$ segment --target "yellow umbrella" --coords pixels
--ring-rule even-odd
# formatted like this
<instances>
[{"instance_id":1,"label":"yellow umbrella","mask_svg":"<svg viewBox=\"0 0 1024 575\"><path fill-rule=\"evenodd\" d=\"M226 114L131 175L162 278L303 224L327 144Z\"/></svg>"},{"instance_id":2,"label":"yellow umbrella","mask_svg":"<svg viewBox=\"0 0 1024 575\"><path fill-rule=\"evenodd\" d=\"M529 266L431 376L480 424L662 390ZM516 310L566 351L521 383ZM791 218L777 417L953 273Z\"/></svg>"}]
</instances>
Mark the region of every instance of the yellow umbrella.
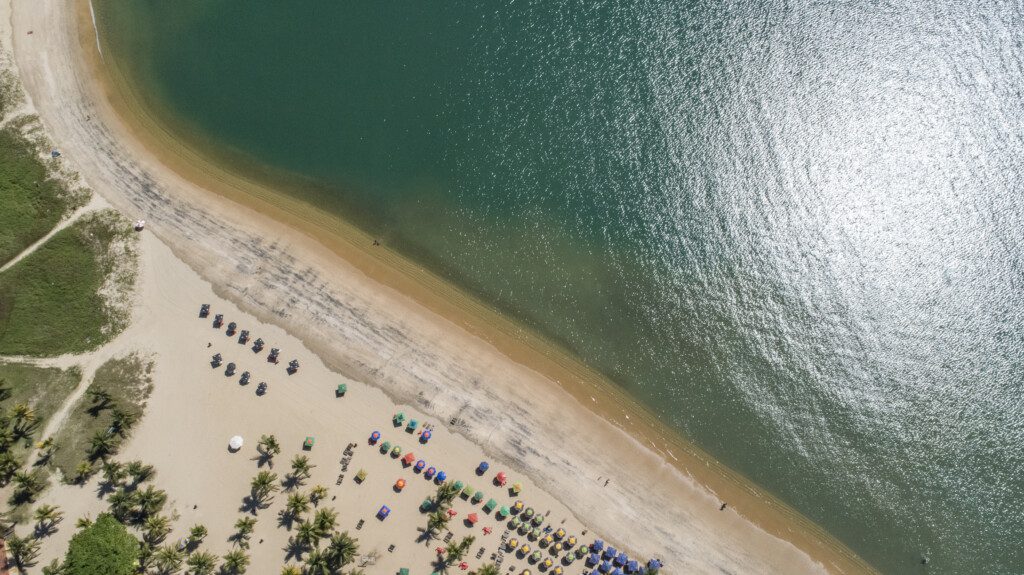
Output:
<instances>
[{"instance_id":1,"label":"yellow umbrella","mask_svg":"<svg viewBox=\"0 0 1024 575\"><path fill-rule=\"evenodd\" d=\"M570 536L567 540L567 545L570 546L574 546L577 542L577 540L575 536Z\"/></svg>"},{"instance_id":2,"label":"yellow umbrella","mask_svg":"<svg viewBox=\"0 0 1024 575\"><path fill-rule=\"evenodd\" d=\"M515 538L513 538L508 541L507 546L509 550L512 550L518 547L518 540Z\"/></svg>"},{"instance_id":3,"label":"yellow umbrella","mask_svg":"<svg viewBox=\"0 0 1024 575\"><path fill-rule=\"evenodd\" d=\"M552 573L554 575L562 575L563 571L562 567L559 566L554 569Z\"/></svg>"},{"instance_id":4,"label":"yellow umbrella","mask_svg":"<svg viewBox=\"0 0 1024 575\"><path fill-rule=\"evenodd\" d=\"M530 545L526 544L525 544L521 547L520 552L524 554L529 554L531 550L531 549Z\"/></svg>"},{"instance_id":5,"label":"yellow umbrella","mask_svg":"<svg viewBox=\"0 0 1024 575\"><path fill-rule=\"evenodd\" d=\"M558 552L562 551L563 547L561 543L556 543L554 547L555 551Z\"/></svg>"},{"instance_id":6,"label":"yellow umbrella","mask_svg":"<svg viewBox=\"0 0 1024 575\"><path fill-rule=\"evenodd\" d=\"M559 528L554 534L555 538L562 539L565 535L565 531L563 528Z\"/></svg>"},{"instance_id":7,"label":"yellow umbrella","mask_svg":"<svg viewBox=\"0 0 1024 575\"><path fill-rule=\"evenodd\" d=\"M545 560L544 563L545 568L550 568L553 564L552 560L549 558Z\"/></svg>"}]
</instances>

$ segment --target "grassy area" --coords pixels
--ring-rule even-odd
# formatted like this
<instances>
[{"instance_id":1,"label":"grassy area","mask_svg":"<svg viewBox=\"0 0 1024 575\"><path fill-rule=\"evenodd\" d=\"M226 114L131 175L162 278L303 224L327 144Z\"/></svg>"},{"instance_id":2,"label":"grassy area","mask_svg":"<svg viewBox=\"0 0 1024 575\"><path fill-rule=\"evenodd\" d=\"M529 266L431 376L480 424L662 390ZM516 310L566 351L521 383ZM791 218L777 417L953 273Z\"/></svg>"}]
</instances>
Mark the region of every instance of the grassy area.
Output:
<instances>
[{"instance_id":1,"label":"grassy area","mask_svg":"<svg viewBox=\"0 0 1024 575\"><path fill-rule=\"evenodd\" d=\"M11 468L9 454L19 465L35 441L41 439L38 435L50 419L80 382L82 373L76 368L66 370L39 367L17 363L0 363L0 408L4 416L0 419L0 460L0 484L5 484L16 468Z\"/></svg>"},{"instance_id":2,"label":"grassy area","mask_svg":"<svg viewBox=\"0 0 1024 575\"><path fill-rule=\"evenodd\" d=\"M127 325L130 294L135 275L135 237L130 230L130 223L110 209L86 215L51 239L13 267L0 275L0 355L56 355L90 350L109 340Z\"/></svg>"},{"instance_id":3,"label":"grassy area","mask_svg":"<svg viewBox=\"0 0 1024 575\"><path fill-rule=\"evenodd\" d=\"M0 213L0 265L4 264L47 233L63 218L85 202L87 194L80 190L74 190L59 176L55 174L49 162L41 159L36 144L24 136L17 125L9 125L0 131L0 205L4 206Z\"/></svg>"},{"instance_id":4,"label":"grassy area","mask_svg":"<svg viewBox=\"0 0 1024 575\"><path fill-rule=\"evenodd\" d=\"M75 481L80 475L80 466L84 463L97 467L98 454L95 450L96 437L104 437L109 447L104 455L115 454L124 439L129 436L132 426L142 417L147 399L152 390L152 363L136 355L126 356L109 360L98 369L86 393L74 407L55 437L56 446L51 461L52 465L61 471L65 481Z\"/></svg>"}]
</instances>

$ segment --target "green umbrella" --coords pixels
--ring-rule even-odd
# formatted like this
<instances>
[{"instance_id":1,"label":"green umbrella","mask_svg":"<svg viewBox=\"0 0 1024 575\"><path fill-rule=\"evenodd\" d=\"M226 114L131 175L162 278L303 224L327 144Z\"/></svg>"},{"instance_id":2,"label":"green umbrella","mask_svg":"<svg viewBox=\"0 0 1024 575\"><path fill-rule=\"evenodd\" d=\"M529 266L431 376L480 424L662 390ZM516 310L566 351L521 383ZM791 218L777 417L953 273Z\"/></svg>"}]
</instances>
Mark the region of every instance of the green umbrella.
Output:
<instances>
[{"instance_id":1,"label":"green umbrella","mask_svg":"<svg viewBox=\"0 0 1024 575\"><path fill-rule=\"evenodd\" d=\"M528 520L528 519L534 515L534 511L532 507L528 507L523 513L523 517Z\"/></svg>"},{"instance_id":2,"label":"green umbrella","mask_svg":"<svg viewBox=\"0 0 1024 575\"><path fill-rule=\"evenodd\" d=\"M541 552L539 551L535 551L531 557L530 559L535 562L540 560L542 556Z\"/></svg>"},{"instance_id":3,"label":"green umbrella","mask_svg":"<svg viewBox=\"0 0 1024 575\"><path fill-rule=\"evenodd\" d=\"M402 452L402 448L401 447L396 445L391 451L391 455L394 457L400 456Z\"/></svg>"},{"instance_id":4,"label":"green umbrella","mask_svg":"<svg viewBox=\"0 0 1024 575\"><path fill-rule=\"evenodd\" d=\"M474 503L478 503L483 500L484 496L485 496L482 491L476 491L472 498L472 502Z\"/></svg>"},{"instance_id":5,"label":"green umbrella","mask_svg":"<svg viewBox=\"0 0 1024 575\"><path fill-rule=\"evenodd\" d=\"M470 497L471 494L473 494L474 490L471 485L466 485L463 489L461 494L466 498Z\"/></svg>"},{"instance_id":6,"label":"green umbrella","mask_svg":"<svg viewBox=\"0 0 1024 575\"><path fill-rule=\"evenodd\" d=\"M339 396L344 396L347 391L347 385L345 384L339 384L337 387L336 391L336 395Z\"/></svg>"},{"instance_id":7,"label":"green umbrella","mask_svg":"<svg viewBox=\"0 0 1024 575\"><path fill-rule=\"evenodd\" d=\"M462 490L465 484L461 481L456 481L454 484L454 489L457 491Z\"/></svg>"},{"instance_id":8,"label":"green umbrella","mask_svg":"<svg viewBox=\"0 0 1024 575\"><path fill-rule=\"evenodd\" d=\"M502 506L499 510L499 518L503 518L507 517L510 513L508 507Z\"/></svg>"},{"instance_id":9,"label":"green umbrella","mask_svg":"<svg viewBox=\"0 0 1024 575\"><path fill-rule=\"evenodd\" d=\"M510 522L509 525L510 525L512 529L518 528L519 527L521 523L518 517L513 517Z\"/></svg>"},{"instance_id":10,"label":"green umbrella","mask_svg":"<svg viewBox=\"0 0 1024 575\"><path fill-rule=\"evenodd\" d=\"M497 502L493 498L488 500L486 504L483 507L484 511L488 513L490 513L496 506L497 508Z\"/></svg>"},{"instance_id":11,"label":"green umbrella","mask_svg":"<svg viewBox=\"0 0 1024 575\"><path fill-rule=\"evenodd\" d=\"M536 539L540 537L541 536L541 532L539 528L534 528L531 533L531 536Z\"/></svg>"},{"instance_id":12,"label":"green umbrella","mask_svg":"<svg viewBox=\"0 0 1024 575\"><path fill-rule=\"evenodd\" d=\"M544 520L544 516L540 515L537 515L537 516L533 518L533 525L538 526L542 524Z\"/></svg>"},{"instance_id":13,"label":"green umbrella","mask_svg":"<svg viewBox=\"0 0 1024 575\"><path fill-rule=\"evenodd\" d=\"M387 453L391 448L391 443L388 441L386 441L382 443L381 448L381 452L383 453Z\"/></svg>"}]
</instances>

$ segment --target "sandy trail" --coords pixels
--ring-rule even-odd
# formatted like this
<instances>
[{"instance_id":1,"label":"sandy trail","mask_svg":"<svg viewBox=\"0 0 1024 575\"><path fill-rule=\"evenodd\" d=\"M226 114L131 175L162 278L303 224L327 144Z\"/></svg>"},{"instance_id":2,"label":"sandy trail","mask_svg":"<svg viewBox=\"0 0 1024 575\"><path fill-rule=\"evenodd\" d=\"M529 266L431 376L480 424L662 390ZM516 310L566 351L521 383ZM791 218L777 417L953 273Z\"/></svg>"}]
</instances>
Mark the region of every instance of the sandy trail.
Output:
<instances>
[{"instance_id":1,"label":"sandy trail","mask_svg":"<svg viewBox=\"0 0 1024 575\"><path fill-rule=\"evenodd\" d=\"M156 389L146 418L124 454L156 462L162 486L186 503L178 505L181 526L202 518L215 534L229 531L237 504L254 469L250 460L225 455L223 441L239 431L253 442L260 433L277 432L291 447L313 429L324 443L317 481L333 486L338 464L331 462L350 441L364 442L369 429L385 428L395 408L436 423L438 431L429 451L460 477L471 476L472 463L485 456L527 483L531 496L579 530L585 529L640 557L659 556L669 561L671 572L718 573L814 573L839 570L843 562L823 552L812 558L790 543L770 535L734 511L718 512L719 498L620 429L600 419L554 383L500 354L490 345L368 277L312 239L247 208L207 192L179 176L139 144L108 107L81 58L82 45L73 3L56 0L2 3L0 36L12 43L19 74L47 130L92 189L132 219L142 217L149 221L142 248L143 286L128 337L143 352L157 356ZM194 315L201 301L210 301L283 344L286 356L300 356L306 369L293 382L259 363L253 365L254 378L274 378L271 395L260 400L231 386L211 385L204 331L197 331ZM379 481L360 493L343 485L337 502L356 518L368 518L377 504L394 498L389 485L402 471L362 446L356 466L366 466ZM417 488L401 495L399 510L387 524L359 534L370 545L416 540L416 499L430 490L420 480ZM68 512L95 512L100 503L75 496L79 488L59 487L47 496L68 506ZM404 542L397 554L386 554L380 565L395 568L415 558L420 565L430 554L425 545ZM325 400L324 392L343 380L357 393L342 403ZM277 551L260 547L253 557L280 566ZM278 530L263 533L267 541L281 542Z\"/></svg>"}]
</instances>

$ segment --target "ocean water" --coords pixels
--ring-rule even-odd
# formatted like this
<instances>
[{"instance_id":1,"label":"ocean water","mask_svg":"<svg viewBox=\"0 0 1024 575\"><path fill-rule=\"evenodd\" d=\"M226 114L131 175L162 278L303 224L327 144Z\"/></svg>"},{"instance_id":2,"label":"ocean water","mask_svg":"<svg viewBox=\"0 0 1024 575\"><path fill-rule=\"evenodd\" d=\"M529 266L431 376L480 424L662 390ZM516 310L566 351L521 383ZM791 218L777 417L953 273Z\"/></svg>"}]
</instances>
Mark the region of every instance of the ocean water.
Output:
<instances>
[{"instance_id":1,"label":"ocean water","mask_svg":"<svg viewBox=\"0 0 1024 575\"><path fill-rule=\"evenodd\" d=\"M650 406L665 422L820 524L885 573L1024 573L1024 93L1024 6L1020 2L812 1L547 0L338 2L94 0L107 56L125 68L145 102L199 147L314 182L296 189L561 344Z\"/></svg>"}]
</instances>

